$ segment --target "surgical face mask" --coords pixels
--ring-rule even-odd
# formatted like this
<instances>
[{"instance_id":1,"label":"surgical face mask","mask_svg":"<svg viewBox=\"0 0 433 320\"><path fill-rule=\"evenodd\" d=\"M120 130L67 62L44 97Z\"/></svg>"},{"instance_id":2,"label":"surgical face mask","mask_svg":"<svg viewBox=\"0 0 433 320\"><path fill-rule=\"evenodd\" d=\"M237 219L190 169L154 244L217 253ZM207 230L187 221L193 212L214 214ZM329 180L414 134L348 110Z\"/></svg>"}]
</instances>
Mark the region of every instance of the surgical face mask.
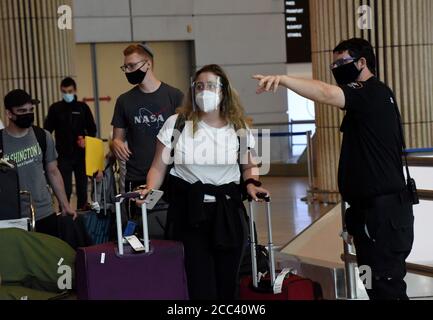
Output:
<instances>
[{"instance_id":1,"label":"surgical face mask","mask_svg":"<svg viewBox=\"0 0 433 320\"><path fill-rule=\"evenodd\" d=\"M219 105L221 101L220 95L218 93L211 91L206 90L201 92L196 95L196 103L201 110L206 113L209 113L214 111L217 110Z\"/></svg>"},{"instance_id":2,"label":"surgical face mask","mask_svg":"<svg viewBox=\"0 0 433 320\"><path fill-rule=\"evenodd\" d=\"M75 96L74 94L64 93L63 96L64 101L67 103L71 103L75 100Z\"/></svg>"},{"instance_id":3,"label":"surgical face mask","mask_svg":"<svg viewBox=\"0 0 433 320\"><path fill-rule=\"evenodd\" d=\"M357 68L355 62L351 63L348 63L333 69L332 71L335 79L338 84L341 85L345 85L356 81L359 77L362 71Z\"/></svg>"},{"instance_id":4,"label":"surgical face mask","mask_svg":"<svg viewBox=\"0 0 433 320\"><path fill-rule=\"evenodd\" d=\"M20 115L14 114L16 116L16 120L10 120L13 121L19 128L26 129L31 127L34 121L34 113L26 113L28 114L24 114Z\"/></svg>"},{"instance_id":5,"label":"surgical face mask","mask_svg":"<svg viewBox=\"0 0 433 320\"><path fill-rule=\"evenodd\" d=\"M147 72L144 72L140 69L137 70L133 72L127 73L125 73L125 74L129 83L133 85L137 85L142 83L146 76Z\"/></svg>"}]
</instances>

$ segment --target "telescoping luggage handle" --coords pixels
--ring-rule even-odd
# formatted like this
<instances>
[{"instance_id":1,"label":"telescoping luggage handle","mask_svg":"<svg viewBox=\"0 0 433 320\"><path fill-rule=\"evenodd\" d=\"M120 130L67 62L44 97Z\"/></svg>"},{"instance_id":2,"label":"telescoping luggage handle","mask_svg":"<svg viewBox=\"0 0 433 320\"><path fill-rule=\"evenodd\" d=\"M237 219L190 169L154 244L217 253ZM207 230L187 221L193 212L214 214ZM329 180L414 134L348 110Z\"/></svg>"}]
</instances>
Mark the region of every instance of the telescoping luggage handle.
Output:
<instances>
[{"instance_id":1,"label":"telescoping luggage handle","mask_svg":"<svg viewBox=\"0 0 433 320\"><path fill-rule=\"evenodd\" d=\"M107 207L106 198L105 177L103 177L102 180L101 201L103 201L103 204L104 216L107 216ZM94 173L96 174L93 177L93 185L94 199L93 199L95 204L98 204L98 207L96 211L98 213L100 213L100 205L98 201L97 192L97 186L96 175L98 174Z\"/></svg>"},{"instance_id":2,"label":"telescoping luggage handle","mask_svg":"<svg viewBox=\"0 0 433 320\"><path fill-rule=\"evenodd\" d=\"M271 210L271 198L266 194L260 194L256 194L259 199L263 199L266 203L266 216L268 231L268 250L269 254L270 266L271 287L273 288L275 283L276 278L275 263L275 258L273 250L273 237L272 233ZM257 267L257 256L256 251L257 241L255 236L254 227L255 217L253 207L253 200L251 196L248 196L249 207L250 227L251 254L252 260L252 269L253 287L258 288L259 281L259 277Z\"/></svg>"},{"instance_id":3,"label":"telescoping luggage handle","mask_svg":"<svg viewBox=\"0 0 433 320\"><path fill-rule=\"evenodd\" d=\"M35 213L32 196L30 192L28 191L20 191L20 195L23 196L27 196L29 200L30 219L29 224L29 231L35 231L36 229L36 224Z\"/></svg>"},{"instance_id":4,"label":"telescoping luggage handle","mask_svg":"<svg viewBox=\"0 0 433 320\"><path fill-rule=\"evenodd\" d=\"M124 200L135 199L142 199L141 193L136 192L131 192L117 195L115 199L116 216L117 232L118 247L119 255L124 255L123 239L123 235L121 223L121 204ZM144 245L146 254L150 252L149 237L147 215L147 207L145 202L141 207L142 211L143 236Z\"/></svg>"}]
</instances>

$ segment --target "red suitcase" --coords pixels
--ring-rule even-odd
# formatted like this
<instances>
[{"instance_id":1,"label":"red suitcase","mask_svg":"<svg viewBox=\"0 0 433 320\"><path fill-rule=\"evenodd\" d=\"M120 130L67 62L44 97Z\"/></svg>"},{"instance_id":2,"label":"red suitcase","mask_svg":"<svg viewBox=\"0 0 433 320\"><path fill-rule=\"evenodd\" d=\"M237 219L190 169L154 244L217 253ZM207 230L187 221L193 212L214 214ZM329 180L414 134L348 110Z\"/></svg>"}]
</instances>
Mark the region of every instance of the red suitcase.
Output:
<instances>
[{"instance_id":1,"label":"red suitcase","mask_svg":"<svg viewBox=\"0 0 433 320\"><path fill-rule=\"evenodd\" d=\"M146 204L142 206L143 224L143 233L145 252L136 254L130 246L124 246L120 214L120 204L124 199L137 197L137 192L116 196L116 216L118 244L110 243L78 249L76 260L76 285L78 299L87 300L188 300L188 292L184 262L184 252L182 243L169 241L149 241L148 234Z\"/></svg>"},{"instance_id":2,"label":"red suitcase","mask_svg":"<svg viewBox=\"0 0 433 320\"><path fill-rule=\"evenodd\" d=\"M260 279L257 271L256 248L256 241L254 232L251 232L250 238L251 244L252 270L252 276L247 276L242 278L240 284L240 300L261 300L265 301L272 300L315 300L320 299L320 286L309 279L303 278L294 274L288 269L281 271L277 277L275 269L275 257L273 252L273 248L271 216L271 198L265 195L259 196L266 201L267 210L266 214L268 230L268 239L269 265L270 275ZM255 219L252 201L250 197L249 200L250 230L254 230L253 228Z\"/></svg>"}]
</instances>

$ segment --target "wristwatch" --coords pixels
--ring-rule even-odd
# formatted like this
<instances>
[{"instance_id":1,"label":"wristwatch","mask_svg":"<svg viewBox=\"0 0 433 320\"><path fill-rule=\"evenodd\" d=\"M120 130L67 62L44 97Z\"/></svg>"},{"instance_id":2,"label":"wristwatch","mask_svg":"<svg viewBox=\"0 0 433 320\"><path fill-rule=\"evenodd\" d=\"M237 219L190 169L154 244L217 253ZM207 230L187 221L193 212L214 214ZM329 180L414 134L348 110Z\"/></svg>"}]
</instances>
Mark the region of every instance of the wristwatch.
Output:
<instances>
[{"instance_id":1,"label":"wristwatch","mask_svg":"<svg viewBox=\"0 0 433 320\"><path fill-rule=\"evenodd\" d=\"M261 187L262 185L263 184L259 181L251 178L251 179L246 180L244 184L246 188L249 184L252 184L257 187Z\"/></svg>"}]
</instances>

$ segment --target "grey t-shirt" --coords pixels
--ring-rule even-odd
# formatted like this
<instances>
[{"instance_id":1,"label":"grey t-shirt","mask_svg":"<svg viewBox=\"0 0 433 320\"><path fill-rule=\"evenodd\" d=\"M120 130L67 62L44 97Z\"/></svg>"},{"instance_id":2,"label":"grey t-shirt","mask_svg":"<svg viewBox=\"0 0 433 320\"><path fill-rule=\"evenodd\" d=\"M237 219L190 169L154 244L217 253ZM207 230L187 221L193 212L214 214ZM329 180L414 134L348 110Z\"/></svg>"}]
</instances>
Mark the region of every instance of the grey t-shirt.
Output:
<instances>
[{"instance_id":1,"label":"grey t-shirt","mask_svg":"<svg viewBox=\"0 0 433 320\"><path fill-rule=\"evenodd\" d=\"M181 105L183 98L183 93L179 90L164 83L162 83L159 89L152 93L143 93L138 86L120 96L117 101L112 121L112 125L116 128L126 129L128 146L132 153L126 165L126 180L137 181L145 181L149 169L152 163L155 152L156 144L156 136L168 118L175 113L176 108Z\"/></svg>"},{"instance_id":2,"label":"grey t-shirt","mask_svg":"<svg viewBox=\"0 0 433 320\"><path fill-rule=\"evenodd\" d=\"M32 128L31 128L26 136L20 138L16 138L10 135L4 129L3 134L3 139L4 157L9 160L13 161L17 164L20 187L21 190L29 191L31 194L35 210L36 221L49 216L54 212L51 194L48 188L43 166L43 154ZM50 133L46 131L47 148L45 158L46 164L54 161L58 158L53 139ZM26 197L22 197L21 209L23 218L30 216L28 200Z\"/></svg>"}]
</instances>

